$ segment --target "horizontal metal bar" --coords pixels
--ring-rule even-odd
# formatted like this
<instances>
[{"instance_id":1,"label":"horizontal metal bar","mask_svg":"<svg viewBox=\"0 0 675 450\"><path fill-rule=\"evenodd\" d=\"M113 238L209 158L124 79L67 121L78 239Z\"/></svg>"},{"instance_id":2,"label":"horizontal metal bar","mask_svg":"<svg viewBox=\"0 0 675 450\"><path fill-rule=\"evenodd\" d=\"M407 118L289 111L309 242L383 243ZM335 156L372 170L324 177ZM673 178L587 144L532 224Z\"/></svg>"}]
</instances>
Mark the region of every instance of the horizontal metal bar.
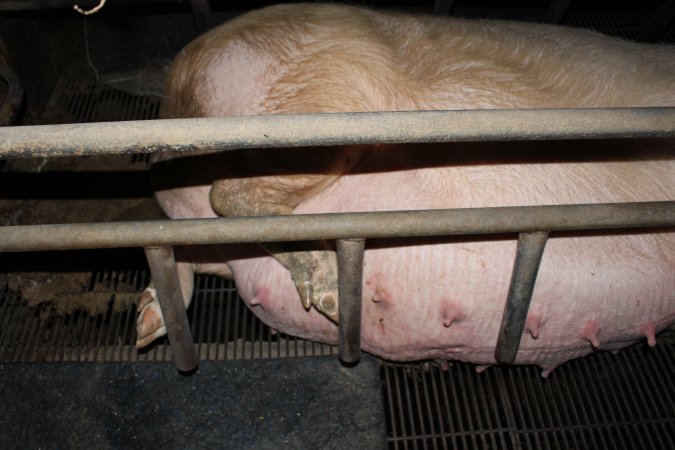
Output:
<instances>
[{"instance_id":1,"label":"horizontal metal bar","mask_svg":"<svg viewBox=\"0 0 675 450\"><path fill-rule=\"evenodd\" d=\"M339 317L338 342L340 359L346 363L356 363L360 358L361 341L362 307L363 264L365 243L365 239L338 239L337 244L338 276L338 311Z\"/></svg>"},{"instance_id":2,"label":"horizontal metal bar","mask_svg":"<svg viewBox=\"0 0 675 450\"><path fill-rule=\"evenodd\" d=\"M538 271L548 236L548 232L542 231L541 232L521 233L519 237L511 282L498 337L495 354L496 362L503 364L513 364L518 351L532 295L536 281Z\"/></svg>"},{"instance_id":3,"label":"horizontal metal bar","mask_svg":"<svg viewBox=\"0 0 675 450\"><path fill-rule=\"evenodd\" d=\"M675 137L675 107L663 108L624 108L433 111L347 113L179 119L13 127L0 129L0 158L91 155L98 154L230 149L324 145L431 142L605 138Z\"/></svg>"},{"instance_id":4,"label":"horizontal metal bar","mask_svg":"<svg viewBox=\"0 0 675 450\"><path fill-rule=\"evenodd\" d=\"M156 248L148 247L145 251L152 277L167 333L172 349L173 358L178 370L184 372L189 372L195 369L199 363L190 327L182 297L182 291L180 287L173 249L172 247L162 247Z\"/></svg>"},{"instance_id":5,"label":"horizontal metal bar","mask_svg":"<svg viewBox=\"0 0 675 450\"><path fill-rule=\"evenodd\" d=\"M294 241L350 238L356 236L363 238L452 235L525 232L545 230L586 230L643 227L675 227L675 201L663 202L611 203L599 204L479 208L357 213L342 213L232 218L196 219L130 222L10 226L0 227L0 252L24 251L189 245L222 243Z\"/></svg>"}]
</instances>

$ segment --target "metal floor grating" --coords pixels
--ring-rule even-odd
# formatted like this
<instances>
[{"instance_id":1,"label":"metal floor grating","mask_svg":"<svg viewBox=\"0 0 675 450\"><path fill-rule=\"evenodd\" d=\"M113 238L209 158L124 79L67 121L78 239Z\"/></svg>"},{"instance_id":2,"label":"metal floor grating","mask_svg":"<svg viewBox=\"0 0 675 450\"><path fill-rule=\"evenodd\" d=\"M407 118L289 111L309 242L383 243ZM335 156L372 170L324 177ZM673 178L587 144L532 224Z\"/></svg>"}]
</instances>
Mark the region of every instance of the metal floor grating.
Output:
<instances>
[{"instance_id":1,"label":"metal floor grating","mask_svg":"<svg viewBox=\"0 0 675 450\"><path fill-rule=\"evenodd\" d=\"M108 299L103 312L93 314L80 309L71 314L59 314L52 303L42 303L30 308L19 294L5 290L0 300L0 362L33 362L37 361L58 362L68 361L89 362L114 361L171 361L171 349L165 336L145 350L137 351L134 345L136 338L135 324L136 306L117 305L116 297L137 298L149 281L147 271L135 271L93 272L89 285L82 293L83 298L92 293ZM217 277L198 276L195 281L195 293L188 314L200 360L216 361L267 358L329 355L337 354L337 349L333 346L306 341L280 333L274 333L247 309L232 283Z\"/></svg>"},{"instance_id":2,"label":"metal floor grating","mask_svg":"<svg viewBox=\"0 0 675 450\"><path fill-rule=\"evenodd\" d=\"M145 120L158 118L160 102L159 97L134 95L105 85L89 79L72 79L62 76L57 82L50 99L43 112L43 122L50 123L80 123L114 121Z\"/></svg>"},{"instance_id":3,"label":"metal floor grating","mask_svg":"<svg viewBox=\"0 0 675 450\"><path fill-rule=\"evenodd\" d=\"M492 367L479 375L470 364L455 364L445 373L436 365L404 365L382 364L382 375L388 431L389 449L665 449L675 448L675 344L669 342L647 351L639 346L622 351L615 355L603 352L564 364L546 379L541 378L536 367Z\"/></svg>"},{"instance_id":4,"label":"metal floor grating","mask_svg":"<svg viewBox=\"0 0 675 450\"><path fill-rule=\"evenodd\" d=\"M639 345L613 355L603 352L568 363L555 370L548 379L542 379L536 367L492 367L482 374L477 374L473 365L456 363L446 372L431 363L403 364L381 362L382 390L387 420L388 447L392 449L634 449L656 449L675 448L675 349L675 339L665 338L653 350ZM6 289L0 297L0 362L75 361L92 363L104 361L169 361L172 351L163 338L148 350L138 352L135 348L135 308L121 308L115 304L129 297L136 298L148 281L147 271L96 271L82 292L106 296L108 304L101 313L91 314L80 310L68 315L55 314L53 305L44 303L31 307L17 294ZM336 347L306 341L279 333L275 334L247 309L230 282L216 276L196 276L193 302L188 314L200 359L213 361L329 355L337 355Z\"/></svg>"}]
</instances>

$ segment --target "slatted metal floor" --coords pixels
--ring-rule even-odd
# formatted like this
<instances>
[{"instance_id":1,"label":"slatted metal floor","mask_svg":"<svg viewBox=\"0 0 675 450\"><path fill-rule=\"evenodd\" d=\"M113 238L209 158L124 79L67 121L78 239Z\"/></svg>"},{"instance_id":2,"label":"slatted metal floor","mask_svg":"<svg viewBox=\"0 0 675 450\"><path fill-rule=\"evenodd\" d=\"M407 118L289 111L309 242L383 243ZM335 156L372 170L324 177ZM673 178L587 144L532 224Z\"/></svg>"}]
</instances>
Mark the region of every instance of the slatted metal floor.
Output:
<instances>
[{"instance_id":1,"label":"slatted metal floor","mask_svg":"<svg viewBox=\"0 0 675 450\"><path fill-rule=\"evenodd\" d=\"M435 363L399 364L381 361L382 392L387 416L387 440L391 449L675 449L675 337L660 336L658 345L653 349L641 344L613 355L604 351L563 365L546 379L541 378L536 367L492 367L480 375L471 364L455 363L445 372ZM20 295L6 288L0 297L0 363L41 361L94 363L102 361L168 361L171 357L171 348L163 338L149 349L139 352L135 348L135 308L122 308L117 303L139 295L148 280L147 271L96 271L81 292L109 298L107 306L95 314L80 310L64 315L58 314L53 304L42 303L29 308ZM255 317L244 305L231 282L212 276L197 276L193 304L188 313L200 360L232 360L329 355L337 355L336 347L306 341L272 331Z\"/></svg>"},{"instance_id":2,"label":"slatted metal floor","mask_svg":"<svg viewBox=\"0 0 675 450\"><path fill-rule=\"evenodd\" d=\"M148 348L137 351L134 345L136 341L135 319L137 312L133 304L126 308L117 304L119 299L131 296L138 298L149 280L146 270L94 272L86 289L82 293L83 299L93 292L97 298L109 298L104 312L94 314L78 308L71 314L59 313L53 303L44 302L30 308L20 295L6 288L0 300L0 362L23 362L42 361L55 362L72 361L87 362L110 361L171 361L171 349L165 336ZM306 341L270 330L249 311L239 297L232 283L216 277L200 277L196 278L194 302L188 313L200 360L220 361L224 360L332 355L337 353L336 347Z\"/></svg>"},{"instance_id":3,"label":"slatted metal floor","mask_svg":"<svg viewBox=\"0 0 675 450\"><path fill-rule=\"evenodd\" d=\"M388 424L389 448L402 449L663 449L675 447L675 345L671 342L647 351L639 346L614 355L604 352L559 366L546 380L539 376L539 369L532 367L492 367L480 375L468 364L457 364L445 373L436 365L405 366L382 364Z\"/></svg>"}]
</instances>

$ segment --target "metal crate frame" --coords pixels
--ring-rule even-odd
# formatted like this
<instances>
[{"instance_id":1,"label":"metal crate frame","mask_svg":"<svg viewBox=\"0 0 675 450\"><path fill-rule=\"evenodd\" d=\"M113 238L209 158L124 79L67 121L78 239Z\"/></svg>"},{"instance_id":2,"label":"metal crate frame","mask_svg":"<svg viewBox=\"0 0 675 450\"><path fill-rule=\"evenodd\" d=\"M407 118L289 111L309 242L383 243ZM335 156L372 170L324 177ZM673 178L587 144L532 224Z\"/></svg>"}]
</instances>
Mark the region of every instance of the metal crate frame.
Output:
<instances>
[{"instance_id":1,"label":"metal crate frame","mask_svg":"<svg viewBox=\"0 0 675 450\"><path fill-rule=\"evenodd\" d=\"M539 265L549 231L623 229L675 226L675 201L654 202L376 212L111 223L0 227L0 252L94 248L143 247L146 253L178 370L192 372L198 362L176 275L173 246L183 245L294 241L333 239L338 242L339 354L345 362L358 362L360 350L362 264L365 238L506 233L518 233L519 237L511 284L502 320L495 356L499 363L512 363L517 353ZM154 120L150 121L11 127L0 130L0 158L70 156L150 152L361 144L604 138L675 137L675 107L660 108L620 108L381 112Z\"/></svg>"}]
</instances>

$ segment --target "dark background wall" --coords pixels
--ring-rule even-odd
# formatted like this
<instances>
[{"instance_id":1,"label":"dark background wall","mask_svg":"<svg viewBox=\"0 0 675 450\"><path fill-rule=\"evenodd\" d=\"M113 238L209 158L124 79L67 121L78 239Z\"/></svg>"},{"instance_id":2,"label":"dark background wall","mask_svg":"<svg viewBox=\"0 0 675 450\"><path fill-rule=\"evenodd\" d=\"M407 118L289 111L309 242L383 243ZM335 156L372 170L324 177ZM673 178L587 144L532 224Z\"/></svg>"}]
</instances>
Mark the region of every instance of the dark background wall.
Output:
<instances>
[{"instance_id":1,"label":"dark background wall","mask_svg":"<svg viewBox=\"0 0 675 450\"><path fill-rule=\"evenodd\" d=\"M9 58L25 87L27 104L22 123L34 123L41 113L59 76L63 75L89 77L110 73L149 68L168 63L183 46L200 34L199 28L205 29L204 20L208 20L210 25L216 25L247 10L277 3L273 1L238 1L124 0L110 0L98 13L85 17L71 9L77 0L0 0L0 37L6 46ZM429 13L438 12L461 16L559 22L566 25L587 27L626 38L675 41L674 27L653 22L658 18L669 25L675 12L675 0L612 1L602 0L553 1L549 0L509 0L401 1L371 0L348 2L376 7L391 7ZM85 9L97 4L97 0L82 0L78 3ZM645 30L660 26L657 36L647 36ZM206 5L211 13L199 15Z\"/></svg>"}]
</instances>

